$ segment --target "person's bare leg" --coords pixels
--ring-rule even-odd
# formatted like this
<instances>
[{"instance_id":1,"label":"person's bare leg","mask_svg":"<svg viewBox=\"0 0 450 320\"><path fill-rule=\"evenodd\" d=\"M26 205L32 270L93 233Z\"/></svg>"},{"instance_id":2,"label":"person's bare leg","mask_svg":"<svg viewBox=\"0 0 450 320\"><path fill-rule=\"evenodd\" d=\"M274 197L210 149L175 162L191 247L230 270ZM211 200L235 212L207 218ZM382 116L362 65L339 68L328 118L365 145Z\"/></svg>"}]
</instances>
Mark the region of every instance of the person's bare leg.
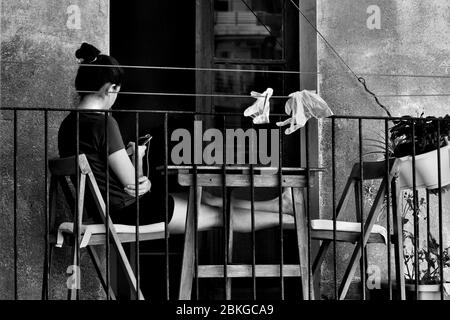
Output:
<instances>
[{"instance_id":1,"label":"person's bare leg","mask_svg":"<svg viewBox=\"0 0 450 320\"><path fill-rule=\"evenodd\" d=\"M254 208L256 211L273 212L279 212L279 197L276 198L268 200L254 202ZM292 194L290 188L284 188L282 195L282 212L288 214L293 214L292 199ZM209 193L204 191L202 195L202 202L211 206L220 207L223 205L223 201L221 197L216 197ZM248 200L238 199L232 194L232 206L236 208L251 210L251 201Z\"/></svg>"},{"instance_id":2,"label":"person's bare leg","mask_svg":"<svg viewBox=\"0 0 450 320\"><path fill-rule=\"evenodd\" d=\"M248 233L252 231L252 222L251 211L249 210L235 207L231 209L232 211L233 230L236 232ZM255 231L271 228L279 226L280 222L280 217L278 212L259 211L255 211ZM290 225L294 228L295 221L293 216L284 214L283 217L283 225Z\"/></svg>"},{"instance_id":3,"label":"person's bare leg","mask_svg":"<svg viewBox=\"0 0 450 320\"><path fill-rule=\"evenodd\" d=\"M187 195L183 194L173 194L175 204L173 216L169 224L169 231L173 234L181 234L185 232L186 215L188 206ZM198 230L207 230L215 227L219 227L223 225L222 208L205 204L201 204L199 209L198 224ZM233 223L233 227L236 232L249 232L252 230L251 217L251 210L233 207L231 212ZM279 216L278 212L258 211L255 210L255 230L273 227L279 225ZM294 220L292 216L284 216L284 223L294 223Z\"/></svg>"},{"instance_id":4,"label":"person's bare leg","mask_svg":"<svg viewBox=\"0 0 450 320\"><path fill-rule=\"evenodd\" d=\"M172 194L174 201L174 210L172 218L169 224L169 231L174 234L180 234L184 233L185 229L187 211L188 207L188 194ZM222 210L215 207L209 205L201 204L201 207L199 209L198 224L198 228L200 231L209 229L213 227L217 227L222 225Z\"/></svg>"}]
</instances>

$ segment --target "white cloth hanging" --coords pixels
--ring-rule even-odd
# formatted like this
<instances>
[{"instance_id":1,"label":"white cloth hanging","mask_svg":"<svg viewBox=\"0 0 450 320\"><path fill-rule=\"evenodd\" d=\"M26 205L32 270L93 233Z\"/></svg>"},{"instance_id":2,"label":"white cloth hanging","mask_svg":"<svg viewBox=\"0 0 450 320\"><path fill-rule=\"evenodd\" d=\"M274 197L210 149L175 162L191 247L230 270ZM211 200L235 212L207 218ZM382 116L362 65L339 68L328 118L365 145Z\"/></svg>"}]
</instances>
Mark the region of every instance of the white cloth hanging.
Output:
<instances>
[{"instance_id":1,"label":"white cloth hanging","mask_svg":"<svg viewBox=\"0 0 450 320\"><path fill-rule=\"evenodd\" d=\"M313 117L318 119L321 118L325 118L333 115L333 113L324 100L317 94L312 91L305 90L300 92L296 92L289 95L290 99L286 102L285 110L286 114L291 115L291 118L283 122L278 122L276 125L280 127L290 125L290 127L284 132L289 135L305 126L306 122Z\"/></svg>"},{"instance_id":2,"label":"white cloth hanging","mask_svg":"<svg viewBox=\"0 0 450 320\"><path fill-rule=\"evenodd\" d=\"M252 91L251 96L256 99L256 102L251 106L245 110L244 115L246 117L253 117L253 124L265 124L270 123L269 117L270 113L270 99L273 94L273 88L268 88L264 93L260 93Z\"/></svg>"}]
</instances>

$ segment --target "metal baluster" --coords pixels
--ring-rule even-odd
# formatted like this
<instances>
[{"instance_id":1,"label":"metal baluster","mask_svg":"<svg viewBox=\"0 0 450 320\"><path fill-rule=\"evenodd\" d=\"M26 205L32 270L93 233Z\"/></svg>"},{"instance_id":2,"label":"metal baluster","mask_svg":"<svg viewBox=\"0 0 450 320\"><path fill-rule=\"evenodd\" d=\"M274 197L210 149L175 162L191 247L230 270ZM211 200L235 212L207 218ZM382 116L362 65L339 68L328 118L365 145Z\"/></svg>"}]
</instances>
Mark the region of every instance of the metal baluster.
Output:
<instances>
[{"instance_id":1,"label":"metal baluster","mask_svg":"<svg viewBox=\"0 0 450 320\"><path fill-rule=\"evenodd\" d=\"M362 126L362 119L358 120L359 144L359 157L360 171L359 192L359 196L360 194L359 200L361 227L360 239L361 251L361 274L362 296L363 300L366 300L366 285L365 287L366 279L366 273L365 258L366 260L364 241L364 210L363 191L364 173L363 164L364 166L363 159L363 149Z\"/></svg>"},{"instance_id":2,"label":"metal baluster","mask_svg":"<svg viewBox=\"0 0 450 320\"><path fill-rule=\"evenodd\" d=\"M44 270L43 289L43 293L42 297L44 300L48 300L48 288L50 264L50 259L49 255L50 249L50 237L49 233L50 225L49 201L48 178L48 116L48 112L46 109L44 112L44 123L45 127L44 132L44 174L45 192L44 199L45 229L45 254Z\"/></svg>"},{"instance_id":3,"label":"metal baluster","mask_svg":"<svg viewBox=\"0 0 450 320\"><path fill-rule=\"evenodd\" d=\"M223 234L224 242L224 285L225 299L228 300L231 298L228 295L228 270L229 250L228 241L229 243L228 237L229 231L228 224L227 203L227 197L226 174L226 166L227 144L226 139L224 139L223 152L222 157L223 155L222 178L222 188L223 216L224 236ZM223 133L226 134L226 116L223 116Z\"/></svg>"},{"instance_id":4,"label":"metal baluster","mask_svg":"<svg viewBox=\"0 0 450 320\"><path fill-rule=\"evenodd\" d=\"M334 294L335 300L339 299L338 291L337 276L337 249L336 244L337 244L336 240L337 236L337 223L336 200L336 127L335 118L332 118L332 178L332 196L333 218L333 274L334 290Z\"/></svg>"},{"instance_id":5,"label":"metal baluster","mask_svg":"<svg viewBox=\"0 0 450 320\"><path fill-rule=\"evenodd\" d=\"M111 300L110 289L110 232L109 228L110 208L110 183L109 160L109 142L108 121L109 113L105 111L105 126L106 156L106 169L105 167L106 175L106 222L105 226L106 230L106 250L105 254L106 258L106 282L107 292L106 294L107 300Z\"/></svg>"},{"instance_id":6,"label":"metal baluster","mask_svg":"<svg viewBox=\"0 0 450 320\"><path fill-rule=\"evenodd\" d=\"M442 179L441 174L442 170L440 146L441 141L440 137L441 133L441 122L438 118L437 123L437 150L438 172L438 190L439 188L438 197L438 204L439 212L438 216L439 222L439 258L440 292L440 296L441 300L444 300L444 278L443 245L443 235L442 224L443 220L442 211L443 211L442 204L442 193L441 195ZM430 236L427 234L427 238Z\"/></svg>"},{"instance_id":7,"label":"metal baluster","mask_svg":"<svg viewBox=\"0 0 450 320\"><path fill-rule=\"evenodd\" d=\"M311 177L310 164L310 160L309 158L310 154L309 147L310 149L309 134L309 130L310 126L307 121L305 128L305 138L306 160L306 191L306 207L307 229L308 251L307 255L308 265L308 296L310 300L313 300L313 288L312 279L311 256L312 243L311 239L311 224L310 201L310 183Z\"/></svg>"},{"instance_id":8,"label":"metal baluster","mask_svg":"<svg viewBox=\"0 0 450 320\"><path fill-rule=\"evenodd\" d=\"M165 262L166 284L166 300L169 301L170 299L170 259L169 252L170 254L169 247L169 232L168 227L169 223L168 202L169 193L168 168L168 152L169 146L168 139L168 113L164 113L164 174L165 180L164 184L165 192L164 190L165 204ZM150 152L149 150L146 152ZM146 169L149 170L149 168Z\"/></svg>"},{"instance_id":9,"label":"metal baluster","mask_svg":"<svg viewBox=\"0 0 450 320\"><path fill-rule=\"evenodd\" d=\"M134 158L135 174L135 178L136 196L135 194L136 202L136 230L135 228L136 236L135 249L136 253L135 260L136 266L135 271L136 269L136 300L141 300L140 291L140 245L139 241L140 241L139 227L140 223L139 192L138 193L139 187L139 175L138 171L139 157L139 112L135 112L135 147Z\"/></svg>"},{"instance_id":10,"label":"metal baluster","mask_svg":"<svg viewBox=\"0 0 450 320\"><path fill-rule=\"evenodd\" d=\"M283 223L282 200L282 188L283 174L282 169L283 165L282 161L283 143L281 128L279 128L279 139L278 172L278 198L279 212L280 234L280 278L281 296L281 300L285 299L284 273L283 271L284 261L284 234ZM281 123L281 116L279 120Z\"/></svg>"},{"instance_id":11,"label":"metal baluster","mask_svg":"<svg viewBox=\"0 0 450 320\"><path fill-rule=\"evenodd\" d=\"M75 281L76 279L76 300L79 300L79 289L78 284L80 280L81 274L80 264L81 256L79 247L81 235L80 236L79 224L78 222L80 218L79 206L80 192L80 169L79 165L80 147L80 128L79 124L80 120L80 112L81 111L77 110L76 115L76 192L74 222L74 231L75 239L74 243L75 247L75 267L74 272L76 276Z\"/></svg>"},{"instance_id":12,"label":"metal baluster","mask_svg":"<svg viewBox=\"0 0 450 320\"><path fill-rule=\"evenodd\" d=\"M385 169L386 191L386 209L387 231L387 258L388 280L389 300L392 300L393 296L392 288L391 265L391 239L390 235L391 233L390 198L391 188L389 181L391 167L390 169L390 163L389 140L389 120L385 120Z\"/></svg>"},{"instance_id":13,"label":"metal baluster","mask_svg":"<svg viewBox=\"0 0 450 320\"><path fill-rule=\"evenodd\" d=\"M250 184L251 192L250 196L251 206L251 216L252 244L252 284L253 300L256 300L256 244L255 221L255 209L254 204L255 198L254 187L255 189L254 182L254 165L250 163Z\"/></svg>"},{"instance_id":14,"label":"metal baluster","mask_svg":"<svg viewBox=\"0 0 450 320\"><path fill-rule=\"evenodd\" d=\"M418 289L420 273L419 268L418 252L419 242L419 223L417 213L418 208L417 207L417 201L416 178L416 158L415 160L416 153L415 126L415 122L416 121L412 120L412 128L411 126L413 140L412 151L413 155L412 159L413 187L413 201L414 223L414 263L415 285L415 296L417 301L419 297Z\"/></svg>"},{"instance_id":15,"label":"metal baluster","mask_svg":"<svg viewBox=\"0 0 450 320\"><path fill-rule=\"evenodd\" d=\"M427 188L426 190L426 199L427 223L426 221L427 227L427 248L430 248L430 239L429 235L431 234L431 230L430 213L430 192ZM431 272L431 268L430 264L427 264L427 270L429 274Z\"/></svg>"},{"instance_id":16,"label":"metal baluster","mask_svg":"<svg viewBox=\"0 0 450 320\"><path fill-rule=\"evenodd\" d=\"M14 236L13 240L14 254L14 300L18 300L18 255L17 232L17 209L18 205L17 190L18 189L17 176L18 151L17 132L18 128L17 126L18 118L17 110L14 110L14 129L13 127L14 151L13 178L14 182L13 207L13 215L14 213L13 222L13 228Z\"/></svg>"},{"instance_id":17,"label":"metal baluster","mask_svg":"<svg viewBox=\"0 0 450 320\"><path fill-rule=\"evenodd\" d=\"M194 250L195 260L194 258L195 266L195 271L194 275L195 281L195 291L196 299L198 302L199 298L199 285L198 268L199 264L198 259L199 259L198 240L198 212L199 210L197 201L198 195L198 171L197 166L195 163L193 172L194 176L194 232Z\"/></svg>"}]
</instances>

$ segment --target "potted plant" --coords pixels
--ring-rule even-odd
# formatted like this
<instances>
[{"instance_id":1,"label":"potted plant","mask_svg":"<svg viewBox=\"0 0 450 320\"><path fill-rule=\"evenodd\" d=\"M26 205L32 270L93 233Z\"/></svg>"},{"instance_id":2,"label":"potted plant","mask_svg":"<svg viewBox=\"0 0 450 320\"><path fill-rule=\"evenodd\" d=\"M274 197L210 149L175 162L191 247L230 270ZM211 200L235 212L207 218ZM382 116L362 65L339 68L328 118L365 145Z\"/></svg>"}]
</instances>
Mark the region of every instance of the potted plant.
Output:
<instances>
[{"instance_id":1,"label":"potted plant","mask_svg":"<svg viewBox=\"0 0 450 320\"><path fill-rule=\"evenodd\" d=\"M394 121L394 125L390 130L390 142L392 145L392 156L400 160L400 188L413 188L413 146L415 146L415 164L416 186L418 189L424 187L431 190L439 188L438 179L438 146L440 147L441 167L441 188L450 184L450 148L447 138L450 132L450 116L446 115L444 118L440 118L440 131L438 136L438 118L432 117L423 118L423 113L420 118L414 118L406 116L399 120ZM413 122L414 124L414 137L413 134Z\"/></svg>"},{"instance_id":2,"label":"potted plant","mask_svg":"<svg viewBox=\"0 0 450 320\"><path fill-rule=\"evenodd\" d=\"M412 191L404 191L402 212L403 232L404 254L405 277L407 295L415 297L415 282L416 278L415 271L415 248L414 244L416 240L414 233L410 231L413 227L414 216L423 221L426 221L427 217L421 212L426 205L425 198L416 197L416 205L414 211L414 197ZM419 300L441 300L440 289L440 246L432 234L428 234L428 240L423 242L421 246L417 248L417 252L419 268L419 279L418 294ZM444 269L450 267L450 260L449 253L450 247L443 249L443 254L442 261Z\"/></svg>"}]
</instances>

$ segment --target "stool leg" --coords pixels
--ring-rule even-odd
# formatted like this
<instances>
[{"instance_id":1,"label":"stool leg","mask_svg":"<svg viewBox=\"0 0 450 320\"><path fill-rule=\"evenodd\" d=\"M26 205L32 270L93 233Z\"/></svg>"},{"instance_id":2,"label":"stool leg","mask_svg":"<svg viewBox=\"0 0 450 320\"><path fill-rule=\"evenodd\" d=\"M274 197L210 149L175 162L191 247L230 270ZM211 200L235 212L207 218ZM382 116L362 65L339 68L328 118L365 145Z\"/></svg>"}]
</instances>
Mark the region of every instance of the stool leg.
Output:
<instances>
[{"instance_id":1,"label":"stool leg","mask_svg":"<svg viewBox=\"0 0 450 320\"><path fill-rule=\"evenodd\" d=\"M233 231L231 230L229 231L228 242L228 263L229 265L232 264L233 258ZM231 278L227 278L226 291L226 299L227 301L231 300L232 280Z\"/></svg>"},{"instance_id":2,"label":"stool leg","mask_svg":"<svg viewBox=\"0 0 450 320\"><path fill-rule=\"evenodd\" d=\"M197 202L197 208L200 209L200 205L201 199L202 188L200 187L197 188L197 199L195 199L195 191L194 187L191 187L190 190L188 209L186 220L183 259L182 265L180 285L179 296L179 300L187 300L191 299L192 288L192 284L194 276L195 270L194 271L195 265L195 232L196 232L194 223L195 207L195 202Z\"/></svg>"},{"instance_id":3,"label":"stool leg","mask_svg":"<svg viewBox=\"0 0 450 320\"><path fill-rule=\"evenodd\" d=\"M310 295L309 288L309 279L313 280L312 279L312 275L308 273L308 263L309 265L308 256L308 228L306 219L305 208L303 201L302 191L298 188L291 188L294 207L294 214L296 227L299 256L300 272L301 278L303 299L306 300L313 299L313 295Z\"/></svg>"},{"instance_id":4,"label":"stool leg","mask_svg":"<svg viewBox=\"0 0 450 320\"><path fill-rule=\"evenodd\" d=\"M227 194L227 206L226 211L227 209L228 222L227 220L228 228L228 259L227 263L232 265L233 259L233 241L234 237L233 226L233 218L231 215L231 194L229 191ZM226 299L227 301L231 300L232 284L232 280L231 278L227 278L226 289Z\"/></svg>"}]
</instances>

